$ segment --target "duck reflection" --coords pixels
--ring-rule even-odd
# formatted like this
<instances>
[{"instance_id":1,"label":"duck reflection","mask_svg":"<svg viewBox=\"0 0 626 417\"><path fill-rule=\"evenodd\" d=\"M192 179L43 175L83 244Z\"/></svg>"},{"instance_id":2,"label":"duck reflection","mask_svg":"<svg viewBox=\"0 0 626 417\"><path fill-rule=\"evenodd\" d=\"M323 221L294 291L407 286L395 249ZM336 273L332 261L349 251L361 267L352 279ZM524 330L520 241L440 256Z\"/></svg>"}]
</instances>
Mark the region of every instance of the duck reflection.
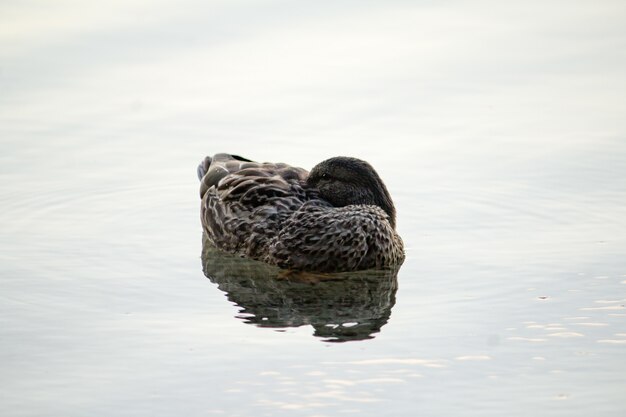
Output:
<instances>
[{"instance_id":1,"label":"duck reflection","mask_svg":"<svg viewBox=\"0 0 626 417\"><path fill-rule=\"evenodd\" d=\"M261 327L276 328L297 327L310 324L314 329L314 335L333 342L370 339L388 322L395 300L398 270L367 271L333 274L325 274L285 271L264 263L234 256L217 250L203 237L202 261L204 274L224 292L229 300L241 308L237 317L248 323Z\"/></svg>"}]
</instances>

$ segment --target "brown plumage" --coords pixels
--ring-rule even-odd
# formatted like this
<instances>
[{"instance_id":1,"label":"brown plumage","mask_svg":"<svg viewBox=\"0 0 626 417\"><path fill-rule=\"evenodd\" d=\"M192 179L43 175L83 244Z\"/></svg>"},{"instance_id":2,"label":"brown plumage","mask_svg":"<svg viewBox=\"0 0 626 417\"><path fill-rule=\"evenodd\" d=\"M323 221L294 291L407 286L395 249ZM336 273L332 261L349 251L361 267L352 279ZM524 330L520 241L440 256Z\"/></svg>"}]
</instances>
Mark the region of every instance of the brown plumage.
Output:
<instances>
[{"instance_id":1,"label":"brown plumage","mask_svg":"<svg viewBox=\"0 0 626 417\"><path fill-rule=\"evenodd\" d=\"M281 163L257 163L235 155L218 154L204 159L198 168L198 175L201 180L201 221L207 237L217 248L285 268L309 271L336 272L387 268L400 265L404 259L403 242L395 230L395 208L386 187L374 169L366 162L355 158L337 157L324 161L313 168L311 172Z\"/></svg>"}]
</instances>

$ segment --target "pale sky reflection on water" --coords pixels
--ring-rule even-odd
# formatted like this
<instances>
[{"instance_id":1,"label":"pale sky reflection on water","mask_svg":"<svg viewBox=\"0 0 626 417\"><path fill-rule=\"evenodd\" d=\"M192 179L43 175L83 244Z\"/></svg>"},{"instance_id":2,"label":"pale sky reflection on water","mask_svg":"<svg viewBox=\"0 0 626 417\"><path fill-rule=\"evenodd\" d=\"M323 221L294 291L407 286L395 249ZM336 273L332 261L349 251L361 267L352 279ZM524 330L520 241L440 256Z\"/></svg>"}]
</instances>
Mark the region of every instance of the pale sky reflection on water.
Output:
<instances>
[{"instance_id":1,"label":"pale sky reflection on water","mask_svg":"<svg viewBox=\"0 0 626 417\"><path fill-rule=\"evenodd\" d=\"M621 1L581 2L353 2L212 1L144 2L31 1L0 4L0 360L0 412L3 416L164 415L294 416L371 415L583 416L623 414L626 269L626 47L626 7ZM206 154L226 151L258 160L282 161L309 168L330 155L352 155L371 161L386 182L398 209L398 227L408 249L406 263L388 286L346 282L341 306L331 284L312 287L275 282L256 265L220 257L209 280L204 275L195 165ZM352 340L344 343L327 341L337 334Z\"/></svg>"}]
</instances>

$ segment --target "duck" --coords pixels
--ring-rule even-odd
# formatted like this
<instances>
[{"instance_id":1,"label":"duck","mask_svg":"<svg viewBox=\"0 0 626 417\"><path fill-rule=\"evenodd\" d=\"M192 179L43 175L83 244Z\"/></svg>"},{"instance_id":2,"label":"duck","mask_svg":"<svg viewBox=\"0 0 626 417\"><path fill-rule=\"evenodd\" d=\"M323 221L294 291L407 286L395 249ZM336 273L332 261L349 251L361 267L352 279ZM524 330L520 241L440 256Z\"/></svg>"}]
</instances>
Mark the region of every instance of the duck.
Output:
<instances>
[{"instance_id":1,"label":"duck","mask_svg":"<svg viewBox=\"0 0 626 417\"><path fill-rule=\"evenodd\" d=\"M396 230L396 210L389 192L375 169L366 161L352 157L337 156L320 162L309 171L284 163L258 162L233 154L219 153L203 158L197 169L200 185L201 210L200 214L203 231L209 242L222 251L253 259L288 270L328 273L397 268L403 263L405 256L403 242Z\"/></svg>"}]
</instances>

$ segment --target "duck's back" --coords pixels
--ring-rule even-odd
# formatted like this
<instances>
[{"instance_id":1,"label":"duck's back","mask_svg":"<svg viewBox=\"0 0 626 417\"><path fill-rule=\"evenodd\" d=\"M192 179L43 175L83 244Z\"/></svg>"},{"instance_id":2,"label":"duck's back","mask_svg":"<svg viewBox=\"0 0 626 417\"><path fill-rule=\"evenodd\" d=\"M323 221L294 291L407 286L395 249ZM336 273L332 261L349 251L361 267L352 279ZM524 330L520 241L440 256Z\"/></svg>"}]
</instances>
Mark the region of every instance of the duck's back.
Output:
<instances>
[{"instance_id":1,"label":"duck's back","mask_svg":"<svg viewBox=\"0 0 626 417\"><path fill-rule=\"evenodd\" d=\"M220 249L261 260L267 256L269 243L276 235L285 221L308 200L316 200L311 190L307 190L304 185L308 172L301 168L293 167L283 163L259 163L250 161L240 157L227 154L219 154L204 159L198 168L198 175L201 179L201 221L208 238ZM318 199L319 204L325 204Z\"/></svg>"}]
</instances>

